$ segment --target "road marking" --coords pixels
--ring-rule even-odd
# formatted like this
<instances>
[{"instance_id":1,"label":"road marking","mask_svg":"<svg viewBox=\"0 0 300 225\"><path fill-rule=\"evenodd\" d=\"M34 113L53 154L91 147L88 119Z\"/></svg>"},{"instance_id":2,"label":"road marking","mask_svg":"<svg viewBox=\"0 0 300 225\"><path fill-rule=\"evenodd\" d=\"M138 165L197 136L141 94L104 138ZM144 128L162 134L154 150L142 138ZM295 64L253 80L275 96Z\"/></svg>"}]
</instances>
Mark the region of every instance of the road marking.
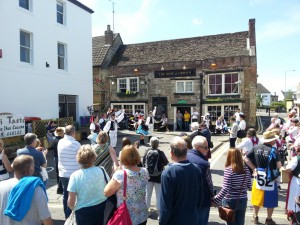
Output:
<instances>
[{"instance_id":1,"label":"road marking","mask_svg":"<svg viewBox=\"0 0 300 225\"><path fill-rule=\"evenodd\" d=\"M223 145L220 150L218 150L213 154L211 160L210 158L210 162L209 160L211 167L210 165L211 170L214 166L223 155L229 148L229 143L227 143Z\"/></svg>"}]
</instances>

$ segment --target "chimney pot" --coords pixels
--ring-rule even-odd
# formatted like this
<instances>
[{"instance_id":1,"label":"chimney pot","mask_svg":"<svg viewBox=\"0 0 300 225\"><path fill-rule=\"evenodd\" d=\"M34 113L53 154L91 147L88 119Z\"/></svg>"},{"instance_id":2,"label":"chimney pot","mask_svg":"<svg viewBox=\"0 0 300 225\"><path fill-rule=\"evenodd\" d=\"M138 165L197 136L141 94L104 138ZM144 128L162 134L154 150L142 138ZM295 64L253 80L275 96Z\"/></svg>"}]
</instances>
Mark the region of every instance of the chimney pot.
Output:
<instances>
[{"instance_id":1,"label":"chimney pot","mask_svg":"<svg viewBox=\"0 0 300 225\"><path fill-rule=\"evenodd\" d=\"M107 30L105 32L105 45L112 45L113 41L113 35L114 37L113 31L110 30L110 25L107 25Z\"/></svg>"}]
</instances>

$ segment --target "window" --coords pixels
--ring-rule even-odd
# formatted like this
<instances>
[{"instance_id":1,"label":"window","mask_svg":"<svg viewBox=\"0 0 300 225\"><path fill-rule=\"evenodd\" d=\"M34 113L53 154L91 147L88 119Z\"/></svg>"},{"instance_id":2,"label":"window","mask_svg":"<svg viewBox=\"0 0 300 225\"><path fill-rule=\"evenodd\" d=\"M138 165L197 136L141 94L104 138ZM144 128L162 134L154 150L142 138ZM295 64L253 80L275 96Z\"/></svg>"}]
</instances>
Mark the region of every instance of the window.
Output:
<instances>
[{"instance_id":1,"label":"window","mask_svg":"<svg viewBox=\"0 0 300 225\"><path fill-rule=\"evenodd\" d=\"M224 119L225 119L227 123L229 123L230 117L234 115L236 111L239 107L238 105L224 105Z\"/></svg>"},{"instance_id":2,"label":"window","mask_svg":"<svg viewBox=\"0 0 300 225\"><path fill-rule=\"evenodd\" d=\"M224 116L224 118L228 125L229 125L229 121L230 117L234 115L237 108L240 108L240 105L211 105L207 106L207 111L210 115L210 121L211 121L213 125L215 125L215 121L222 115Z\"/></svg>"},{"instance_id":3,"label":"window","mask_svg":"<svg viewBox=\"0 0 300 225\"><path fill-rule=\"evenodd\" d=\"M65 70L67 69L67 64L66 49L66 45L61 43L58 43L57 47L58 57L58 69Z\"/></svg>"},{"instance_id":4,"label":"window","mask_svg":"<svg viewBox=\"0 0 300 225\"><path fill-rule=\"evenodd\" d=\"M235 94L239 93L238 86L238 80L239 76L238 73L227 73L225 74L215 74L209 75L209 82L208 80L209 86L209 94L211 95L230 94Z\"/></svg>"},{"instance_id":5,"label":"window","mask_svg":"<svg viewBox=\"0 0 300 225\"><path fill-rule=\"evenodd\" d=\"M192 93L193 91L193 81L177 81L176 84L176 93Z\"/></svg>"},{"instance_id":6,"label":"window","mask_svg":"<svg viewBox=\"0 0 300 225\"><path fill-rule=\"evenodd\" d=\"M32 63L32 34L28 32L24 31L20 31L20 61L23 62L28 63Z\"/></svg>"},{"instance_id":7,"label":"window","mask_svg":"<svg viewBox=\"0 0 300 225\"><path fill-rule=\"evenodd\" d=\"M137 110L139 110L143 113L145 113L145 104L143 103L138 103L134 104L130 103L131 104L127 103L120 103L122 104L118 103L120 104L113 104L112 103L111 108L124 109L127 115L133 115L135 114Z\"/></svg>"},{"instance_id":8,"label":"window","mask_svg":"<svg viewBox=\"0 0 300 225\"><path fill-rule=\"evenodd\" d=\"M222 114L221 110L221 106L208 106L208 113L210 114L210 118L209 116L211 122L214 124L214 120L215 122Z\"/></svg>"},{"instance_id":9,"label":"window","mask_svg":"<svg viewBox=\"0 0 300 225\"><path fill-rule=\"evenodd\" d=\"M23 8L27 10L30 10L30 0L19 0L19 5L22 9Z\"/></svg>"},{"instance_id":10,"label":"window","mask_svg":"<svg viewBox=\"0 0 300 225\"><path fill-rule=\"evenodd\" d=\"M63 2L57 1L57 23L64 25L65 23L65 16L64 12L65 14L64 10L65 12L65 7Z\"/></svg>"},{"instance_id":11,"label":"window","mask_svg":"<svg viewBox=\"0 0 300 225\"><path fill-rule=\"evenodd\" d=\"M132 77L128 77L130 78L120 78L117 80L118 84L118 92L121 93L125 93L129 91L131 93L135 93L139 91L138 78Z\"/></svg>"}]
</instances>

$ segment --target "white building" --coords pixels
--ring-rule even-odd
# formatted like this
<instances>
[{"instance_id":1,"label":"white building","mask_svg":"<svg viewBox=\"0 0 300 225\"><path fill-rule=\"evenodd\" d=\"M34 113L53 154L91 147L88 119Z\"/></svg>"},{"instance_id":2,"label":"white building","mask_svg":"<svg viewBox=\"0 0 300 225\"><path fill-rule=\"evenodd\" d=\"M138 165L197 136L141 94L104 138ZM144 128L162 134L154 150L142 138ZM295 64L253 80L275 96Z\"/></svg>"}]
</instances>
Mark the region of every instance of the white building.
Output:
<instances>
[{"instance_id":1,"label":"white building","mask_svg":"<svg viewBox=\"0 0 300 225\"><path fill-rule=\"evenodd\" d=\"M257 83L257 94L261 96L262 102L261 101L262 106L270 106L272 102L271 101L271 92L260 83Z\"/></svg>"},{"instance_id":2,"label":"white building","mask_svg":"<svg viewBox=\"0 0 300 225\"><path fill-rule=\"evenodd\" d=\"M92 10L75 0L0 0L0 71L0 112L7 112L32 117L40 117L44 119L72 116L74 120L79 120L80 116L87 115L87 106L92 105L93 101L92 60L92 39L91 18Z\"/></svg>"}]
</instances>

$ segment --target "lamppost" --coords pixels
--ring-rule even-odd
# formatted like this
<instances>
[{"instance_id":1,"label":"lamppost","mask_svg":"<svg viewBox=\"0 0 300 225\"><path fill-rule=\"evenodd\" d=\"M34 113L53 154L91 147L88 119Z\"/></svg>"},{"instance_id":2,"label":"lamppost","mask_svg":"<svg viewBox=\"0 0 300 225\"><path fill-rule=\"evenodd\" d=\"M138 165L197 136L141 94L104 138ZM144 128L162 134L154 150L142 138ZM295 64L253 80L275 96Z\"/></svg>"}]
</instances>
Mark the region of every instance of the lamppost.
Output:
<instances>
[{"instance_id":1,"label":"lamppost","mask_svg":"<svg viewBox=\"0 0 300 225\"><path fill-rule=\"evenodd\" d=\"M285 70L285 92L284 97L286 100L286 90L287 92L286 87L286 76L287 72L295 72L295 70Z\"/></svg>"}]
</instances>

